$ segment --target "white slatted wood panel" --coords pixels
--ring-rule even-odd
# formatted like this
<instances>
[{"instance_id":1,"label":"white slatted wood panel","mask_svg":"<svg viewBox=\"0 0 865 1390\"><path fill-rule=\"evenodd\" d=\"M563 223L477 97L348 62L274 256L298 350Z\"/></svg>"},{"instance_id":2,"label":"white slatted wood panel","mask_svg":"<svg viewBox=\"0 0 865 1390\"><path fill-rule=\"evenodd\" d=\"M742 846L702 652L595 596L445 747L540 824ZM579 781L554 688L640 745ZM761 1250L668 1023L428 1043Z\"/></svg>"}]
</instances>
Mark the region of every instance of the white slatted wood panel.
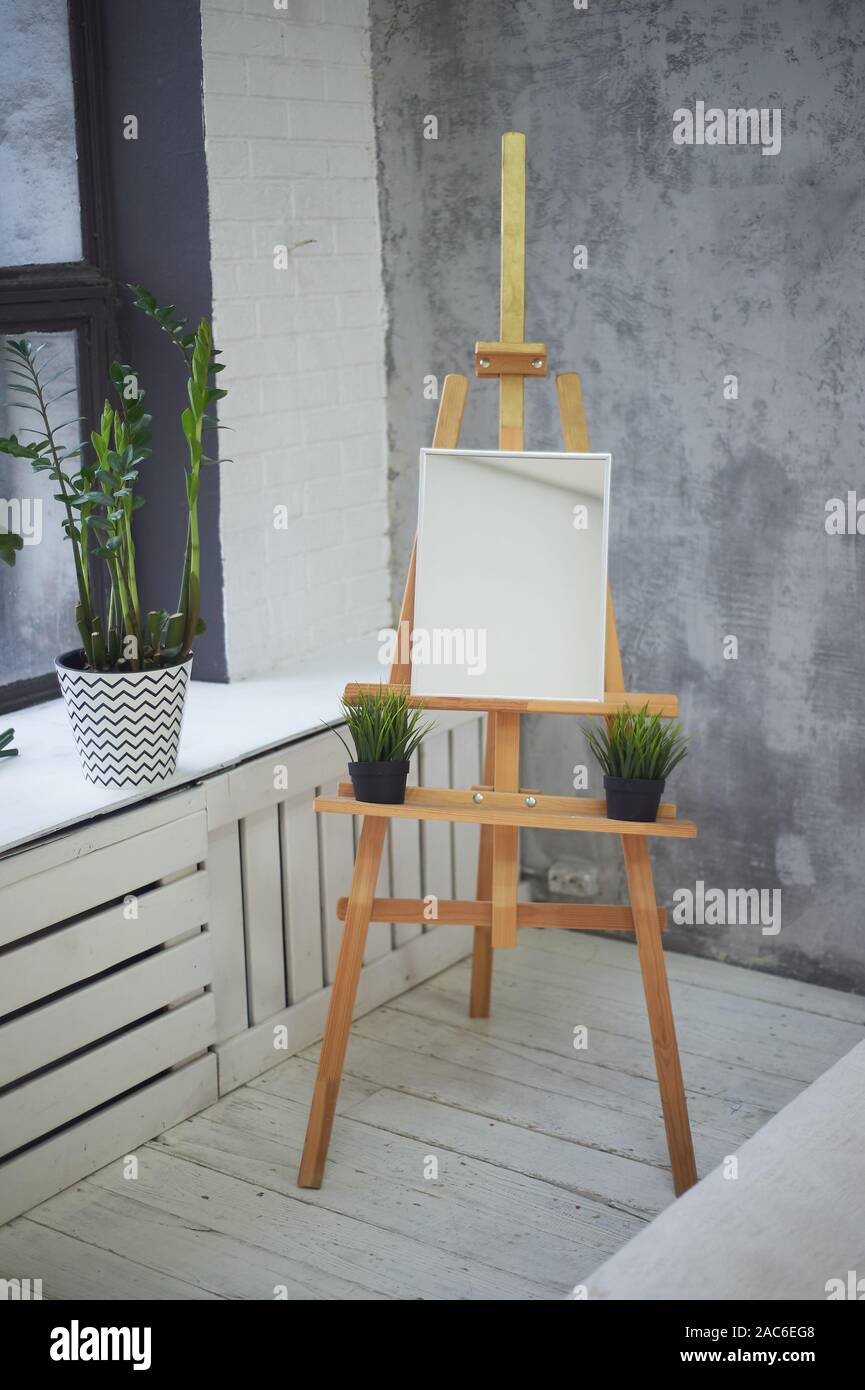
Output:
<instances>
[{"instance_id":1,"label":"white slatted wood panel","mask_svg":"<svg viewBox=\"0 0 865 1390\"><path fill-rule=\"evenodd\" d=\"M329 985L333 980L342 932L342 925L336 917L338 898L348 895L353 871L354 851L353 818L342 815L318 815L318 828L322 894L321 906L324 949L324 982ZM335 796L337 792L337 781L321 785L321 796Z\"/></svg>"},{"instance_id":2,"label":"white slatted wood panel","mask_svg":"<svg viewBox=\"0 0 865 1390\"><path fill-rule=\"evenodd\" d=\"M451 732L451 760L454 787L466 788L480 783L482 770L480 735L480 720L458 725ZM461 824L453 826L453 839L455 894L458 899L469 899L476 897L477 873L477 859L479 843L479 828L473 825Z\"/></svg>"},{"instance_id":3,"label":"white slatted wood panel","mask_svg":"<svg viewBox=\"0 0 865 1390\"><path fill-rule=\"evenodd\" d=\"M344 778L347 774L345 752L334 733L324 733L261 757L223 774L219 791L209 783L207 791L210 826L215 827L222 820L242 820L270 805L274 807L286 799L295 799L308 793L311 797L316 786L330 779Z\"/></svg>"},{"instance_id":4,"label":"white slatted wood panel","mask_svg":"<svg viewBox=\"0 0 865 1390\"><path fill-rule=\"evenodd\" d=\"M194 873L176 882L139 895L132 903L120 903L12 949L3 956L0 971L0 1015L13 1012L108 969L207 922L209 909L207 873Z\"/></svg>"},{"instance_id":5,"label":"white slatted wood panel","mask_svg":"<svg viewBox=\"0 0 865 1390\"><path fill-rule=\"evenodd\" d=\"M324 983L317 825L311 797L306 796L291 802L283 802L279 808L282 852L284 932L288 982L288 1003L295 1003L320 990Z\"/></svg>"},{"instance_id":6,"label":"white slatted wood panel","mask_svg":"<svg viewBox=\"0 0 865 1390\"><path fill-rule=\"evenodd\" d=\"M23 879L43 874L57 866L84 859L96 851L111 847L140 836L171 821L177 821L204 809L204 790L200 785L167 795L154 797L131 810L100 816L85 825L58 835L32 848L23 848L0 859L0 890ZM96 902L105 901L101 896Z\"/></svg>"},{"instance_id":7,"label":"white slatted wood panel","mask_svg":"<svg viewBox=\"0 0 865 1390\"><path fill-rule=\"evenodd\" d=\"M393 926L389 923L370 923L368 931L363 963L369 964L389 954L393 948ZM392 897L391 851L390 826L385 839L376 889L376 897ZM362 818L354 817L355 849L356 851Z\"/></svg>"},{"instance_id":8,"label":"white slatted wood panel","mask_svg":"<svg viewBox=\"0 0 865 1390\"><path fill-rule=\"evenodd\" d=\"M27 876L0 889L0 946L4 945L141 888L170 874L204 860L207 852L206 819L203 810L145 831L133 838L98 849L89 854ZM30 866L25 863L20 867L25 874Z\"/></svg>"},{"instance_id":9,"label":"white slatted wood panel","mask_svg":"<svg viewBox=\"0 0 865 1390\"><path fill-rule=\"evenodd\" d=\"M441 900L454 896L453 881L452 826L444 821L421 822L422 874L422 891L424 898L433 895ZM430 787L450 787L450 735L447 731L431 734L424 740L420 750L420 768L421 784ZM436 924L433 920L423 927L425 931Z\"/></svg>"},{"instance_id":10,"label":"white slatted wood panel","mask_svg":"<svg viewBox=\"0 0 865 1390\"><path fill-rule=\"evenodd\" d=\"M151 1083L56 1135L38 1144L0 1166L0 1225L8 1220L137 1147L173 1125L217 1100L217 1070L215 1057L207 1055Z\"/></svg>"},{"instance_id":11,"label":"white slatted wood panel","mask_svg":"<svg viewBox=\"0 0 865 1390\"><path fill-rule=\"evenodd\" d=\"M243 902L239 828L236 821L229 821L208 832L208 870L210 881L210 900L207 921L212 950L213 972L213 990L216 1008L216 1038L220 1041L246 1028L249 1023L246 976L246 952L243 925Z\"/></svg>"},{"instance_id":12,"label":"white slatted wood panel","mask_svg":"<svg viewBox=\"0 0 865 1390\"><path fill-rule=\"evenodd\" d=\"M286 1000L278 807L270 803L263 809L246 816L241 823L241 847L244 929L246 952L249 1019L251 1023L261 1022L284 1007Z\"/></svg>"},{"instance_id":13,"label":"white slatted wood panel","mask_svg":"<svg viewBox=\"0 0 865 1390\"><path fill-rule=\"evenodd\" d=\"M0 1026L0 1086L6 1085L73 1052L211 983L209 935L201 932L189 941L155 953L136 963L13 1018Z\"/></svg>"},{"instance_id":14,"label":"white slatted wood panel","mask_svg":"<svg viewBox=\"0 0 865 1390\"><path fill-rule=\"evenodd\" d=\"M422 896L421 885L421 831L419 822L392 819L390 825L391 877L394 897L418 898ZM417 924L394 924L393 933L394 945L398 947L422 933L422 927ZM415 787L418 783L418 759L416 753L411 762L408 784Z\"/></svg>"},{"instance_id":15,"label":"white slatted wood panel","mask_svg":"<svg viewBox=\"0 0 865 1390\"><path fill-rule=\"evenodd\" d=\"M203 994L178 1008L167 1012L15 1088L0 1097L0 1144L4 1153L10 1153L43 1136L156 1075L205 1051L213 1040L215 1019L212 995Z\"/></svg>"}]
</instances>

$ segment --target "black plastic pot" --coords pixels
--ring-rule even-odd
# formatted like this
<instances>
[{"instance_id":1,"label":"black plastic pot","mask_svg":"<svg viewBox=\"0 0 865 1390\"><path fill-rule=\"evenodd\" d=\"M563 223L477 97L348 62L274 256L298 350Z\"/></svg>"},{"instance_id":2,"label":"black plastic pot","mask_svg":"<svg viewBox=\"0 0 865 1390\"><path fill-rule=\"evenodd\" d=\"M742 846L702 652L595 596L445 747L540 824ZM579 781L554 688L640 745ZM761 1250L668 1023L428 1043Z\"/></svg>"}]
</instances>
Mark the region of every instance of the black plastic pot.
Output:
<instances>
[{"instance_id":1,"label":"black plastic pot","mask_svg":"<svg viewBox=\"0 0 865 1390\"><path fill-rule=\"evenodd\" d=\"M658 810L666 780L632 779L617 778L605 775L603 780L606 793L607 813L609 819L643 822L654 822L657 818Z\"/></svg>"},{"instance_id":2,"label":"black plastic pot","mask_svg":"<svg viewBox=\"0 0 865 1390\"><path fill-rule=\"evenodd\" d=\"M409 761L383 761L379 762L349 762L348 769L353 786L356 800L360 801L383 804L403 804L405 800L406 784L410 765Z\"/></svg>"}]
</instances>

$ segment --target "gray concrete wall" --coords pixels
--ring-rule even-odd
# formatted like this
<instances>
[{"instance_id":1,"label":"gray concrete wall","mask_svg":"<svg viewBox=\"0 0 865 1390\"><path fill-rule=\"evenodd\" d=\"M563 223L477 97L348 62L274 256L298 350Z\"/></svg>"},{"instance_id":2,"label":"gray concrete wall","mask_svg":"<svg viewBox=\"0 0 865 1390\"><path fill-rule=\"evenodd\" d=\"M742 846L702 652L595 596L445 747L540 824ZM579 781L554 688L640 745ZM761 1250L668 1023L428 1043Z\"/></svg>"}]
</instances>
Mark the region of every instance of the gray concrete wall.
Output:
<instances>
[{"instance_id":1,"label":"gray concrete wall","mask_svg":"<svg viewBox=\"0 0 865 1390\"><path fill-rule=\"evenodd\" d=\"M679 948L849 988L865 989L863 676L862 538L825 534L826 500L865 483L862 464L865 321L865 6L852 0L730 0L724 5L668 0L593 0L580 12L569 1L371 0L386 288L391 313L388 362L395 587L399 594L415 522L418 447L430 439L436 404L423 398L424 375L469 370L474 339L497 336L499 144L504 129L526 130L529 148L527 337L547 340L553 367L582 373L593 446L613 452L611 571L629 687L677 691L695 744L669 790L701 826L698 841L659 844L654 854L660 901L681 887L782 889L782 928L769 936L756 925L682 927L670 936ZM710 106L782 108L782 149L774 158L751 146L674 146L672 112L699 100ZM574 720L524 720L524 780L552 792L566 793L585 749ZM527 447L561 448L552 382L527 387ZM618 844L601 837L579 837L577 858L600 863L600 899L614 902L625 891ZM473 380L462 442L487 446L496 439L496 388ZM527 835L523 860L540 869L570 848L559 834ZM588 246L588 269L572 268L572 247ZM426 114L438 116L438 140L422 138ZM724 377L738 375L738 400L724 399ZM738 638L738 660L722 657L727 634Z\"/></svg>"}]
</instances>

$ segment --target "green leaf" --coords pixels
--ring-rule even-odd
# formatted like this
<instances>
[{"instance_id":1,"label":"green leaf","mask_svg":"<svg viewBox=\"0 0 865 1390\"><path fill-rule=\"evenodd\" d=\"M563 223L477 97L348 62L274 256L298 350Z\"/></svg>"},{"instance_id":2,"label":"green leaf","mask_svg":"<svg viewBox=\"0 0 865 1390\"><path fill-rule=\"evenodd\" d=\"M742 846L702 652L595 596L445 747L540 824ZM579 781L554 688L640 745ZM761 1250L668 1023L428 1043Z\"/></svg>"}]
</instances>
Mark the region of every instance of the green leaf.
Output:
<instances>
[{"instance_id":1,"label":"green leaf","mask_svg":"<svg viewBox=\"0 0 865 1390\"><path fill-rule=\"evenodd\" d=\"M18 750L10 746L14 735L14 729L11 728L4 731L0 731L0 757L13 757L18 756Z\"/></svg>"},{"instance_id":2,"label":"green leaf","mask_svg":"<svg viewBox=\"0 0 865 1390\"><path fill-rule=\"evenodd\" d=\"M15 565L16 553L23 548L23 538L19 535L9 532L0 532L0 561L11 567Z\"/></svg>"},{"instance_id":3,"label":"green leaf","mask_svg":"<svg viewBox=\"0 0 865 1390\"><path fill-rule=\"evenodd\" d=\"M90 492L78 495L70 499L71 505L76 507L80 507L86 504L103 504L107 501L109 494L97 491L88 491Z\"/></svg>"},{"instance_id":4,"label":"green leaf","mask_svg":"<svg viewBox=\"0 0 865 1390\"><path fill-rule=\"evenodd\" d=\"M606 775L631 780L664 780L688 753L687 741L678 722L671 720L663 721L659 715L649 715L647 707L634 711L627 707L611 717L598 730L586 722L581 725L590 750Z\"/></svg>"},{"instance_id":5,"label":"green leaf","mask_svg":"<svg viewBox=\"0 0 865 1390\"><path fill-rule=\"evenodd\" d=\"M39 454L39 450L35 444L21 444L15 435L5 438L0 438L0 453L5 453L12 457L32 459Z\"/></svg>"},{"instance_id":6,"label":"green leaf","mask_svg":"<svg viewBox=\"0 0 865 1390\"><path fill-rule=\"evenodd\" d=\"M381 685L378 689L360 690L351 705L342 701L342 709L349 733L355 746L357 761L407 761L433 725L422 722L422 708L410 706L405 694Z\"/></svg>"}]
</instances>

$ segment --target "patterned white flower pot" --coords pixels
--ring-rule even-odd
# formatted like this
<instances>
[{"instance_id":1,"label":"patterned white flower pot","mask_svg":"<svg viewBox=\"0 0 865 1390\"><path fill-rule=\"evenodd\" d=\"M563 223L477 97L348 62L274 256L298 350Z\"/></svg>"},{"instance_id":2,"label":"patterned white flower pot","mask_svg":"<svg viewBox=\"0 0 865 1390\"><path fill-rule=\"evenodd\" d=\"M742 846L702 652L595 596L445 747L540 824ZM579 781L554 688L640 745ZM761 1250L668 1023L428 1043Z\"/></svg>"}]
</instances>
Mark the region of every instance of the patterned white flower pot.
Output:
<instances>
[{"instance_id":1,"label":"patterned white flower pot","mask_svg":"<svg viewBox=\"0 0 865 1390\"><path fill-rule=\"evenodd\" d=\"M103 672L83 670L80 652L68 652L54 662L86 780L108 787L155 785L170 777L175 772L187 689L192 665L192 655L181 665L140 672Z\"/></svg>"}]
</instances>

